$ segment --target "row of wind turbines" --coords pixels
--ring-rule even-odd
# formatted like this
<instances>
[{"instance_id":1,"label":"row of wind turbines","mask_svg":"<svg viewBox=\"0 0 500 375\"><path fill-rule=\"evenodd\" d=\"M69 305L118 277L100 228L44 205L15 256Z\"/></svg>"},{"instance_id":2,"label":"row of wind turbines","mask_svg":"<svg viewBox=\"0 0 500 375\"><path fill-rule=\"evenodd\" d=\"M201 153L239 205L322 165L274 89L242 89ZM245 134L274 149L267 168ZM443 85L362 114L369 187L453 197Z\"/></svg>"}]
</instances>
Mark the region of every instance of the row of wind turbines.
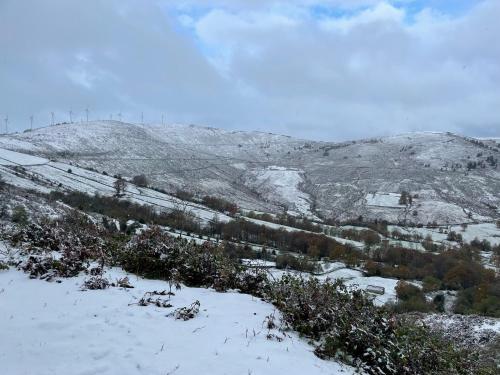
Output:
<instances>
[{"instance_id":1,"label":"row of wind turbines","mask_svg":"<svg viewBox=\"0 0 500 375\"><path fill-rule=\"evenodd\" d=\"M9 134L9 126L10 122L7 114L4 119L4 126L5 134ZM51 116L51 126L57 125L56 120L56 112L50 112ZM69 123L73 123L75 113L71 110L68 111L69 119ZM34 119L35 119L34 115L30 115L29 119L30 121L30 131L33 131ZM84 109L86 122L89 122L89 112L90 114L89 108ZM123 121L122 120L122 113L120 112L115 115L119 122ZM144 114L145 113L141 112L141 124L144 124ZM161 124L164 125L165 116L162 113L161 120ZM109 114L109 120L113 121L113 114ZM83 117L81 121L83 123Z\"/></svg>"}]
</instances>

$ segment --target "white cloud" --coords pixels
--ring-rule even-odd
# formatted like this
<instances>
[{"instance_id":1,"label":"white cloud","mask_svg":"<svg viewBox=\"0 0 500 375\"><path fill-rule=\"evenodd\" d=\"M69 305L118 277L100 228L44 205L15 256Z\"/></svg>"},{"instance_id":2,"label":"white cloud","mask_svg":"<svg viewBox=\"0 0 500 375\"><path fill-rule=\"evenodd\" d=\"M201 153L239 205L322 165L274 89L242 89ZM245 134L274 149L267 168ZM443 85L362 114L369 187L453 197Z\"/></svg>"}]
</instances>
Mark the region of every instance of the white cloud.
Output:
<instances>
[{"instance_id":1,"label":"white cloud","mask_svg":"<svg viewBox=\"0 0 500 375\"><path fill-rule=\"evenodd\" d=\"M337 18L338 19L332 18L320 22L321 25L325 30L349 32L355 28L376 23L384 24L390 27L395 24L399 25L403 23L405 16L405 12L403 9L399 9L387 3L382 2L371 8L365 10L354 16Z\"/></svg>"}]
</instances>

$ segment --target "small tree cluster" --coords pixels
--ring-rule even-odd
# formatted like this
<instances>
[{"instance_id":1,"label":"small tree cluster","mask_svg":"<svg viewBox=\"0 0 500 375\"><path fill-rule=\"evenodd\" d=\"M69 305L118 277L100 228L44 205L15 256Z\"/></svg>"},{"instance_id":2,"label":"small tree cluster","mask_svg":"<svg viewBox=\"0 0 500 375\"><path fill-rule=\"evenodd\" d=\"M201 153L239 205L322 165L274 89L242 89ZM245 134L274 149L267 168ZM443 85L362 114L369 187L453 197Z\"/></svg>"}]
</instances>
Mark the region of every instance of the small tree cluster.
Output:
<instances>
[{"instance_id":1,"label":"small tree cluster","mask_svg":"<svg viewBox=\"0 0 500 375\"><path fill-rule=\"evenodd\" d=\"M463 240L462 235L459 233L454 232L456 231L449 231L447 235L447 240L449 241L460 242L460 244Z\"/></svg>"},{"instance_id":2,"label":"small tree cluster","mask_svg":"<svg viewBox=\"0 0 500 375\"><path fill-rule=\"evenodd\" d=\"M208 207L221 212L228 212L228 213L233 215L237 213L238 211L238 206L234 203L228 201L224 199L211 196L206 196L202 198L202 203Z\"/></svg>"},{"instance_id":3,"label":"small tree cluster","mask_svg":"<svg viewBox=\"0 0 500 375\"><path fill-rule=\"evenodd\" d=\"M403 281L399 281L396 287L396 294L399 301L392 307L397 313L414 311L427 312L434 310L434 307L426 301L426 299L422 289L414 285Z\"/></svg>"},{"instance_id":4,"label":"small tree cluster","mask_svg":"<svg viewBox=\"0 0 500 375\"><path fill-rule=\"evenodd\" d=\"M275 260L276 264L276 268L281 269L288 269L300 271L305 272L315 272L319 271L317 264L311 261L304 257L296 256L289 254L285 254L281 255L278 255Z\"/></svg>"},{"instance_id":5,"label":"small tree cluster","mask_svg":"<svg viewBox=\"0 0 500 375\"><path fill-rule=\"evenodd\" d=\"M412 205L413 199L410 193L406 191L403 190L401 193L399 200L399 205Z\"/></svg>"}]
</instances>

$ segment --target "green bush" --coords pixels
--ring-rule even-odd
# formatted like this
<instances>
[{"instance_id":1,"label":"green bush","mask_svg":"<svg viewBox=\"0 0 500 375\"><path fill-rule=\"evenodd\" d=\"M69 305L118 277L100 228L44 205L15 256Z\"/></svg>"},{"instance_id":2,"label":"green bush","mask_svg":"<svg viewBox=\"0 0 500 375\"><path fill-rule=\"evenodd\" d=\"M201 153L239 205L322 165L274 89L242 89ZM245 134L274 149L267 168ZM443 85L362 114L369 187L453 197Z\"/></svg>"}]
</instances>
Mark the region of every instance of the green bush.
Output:
<instances>
[{"instance_id":1,"label":"green bush","mask_svg":"<svg viewBox=\"0 0 500 375\"><path fill-rule=\"evenodd\" d=\"M437 311L441 313L445 312L445 298L444 294L440 294L442 293L438 294L433 298L433 304L436 310Z\"/></svg>"},{"instance_id":2,"label":"green bush","mask_svg":"<svg viewBox=\"0 0 500 375\"><path fill-rule=\"evenodd\" d=\"M469 288L459 291L454 307L454 312L461 314L477 314L499 318L500 318L500 281L496 281L495 283L482 285Z\"/></svg>"},{"instance_id":3,"label":"green bush","mask_svg":"<svg viewBox=\"0 0 500 375\"><path fill-rule=\"evenodd\" d=\"M28 214L26 210L23 206L19 205L15 207L14 207L12 215L12 221L15 223L22 225L26 225L28 223L29 217L28 219Z\"/></svg>"},{"instance_id":4,"label":"green bush","mask_svg":"<svg viewBox=\"0 0 500 375\"><path fill-rule=\"evenodd\" d=\"M425 276L423 280L423 288L424 292L429 292L436 291L440 289L441 289L442 284L440 280L432 276Z\"/></svg>"},{"instance_id":5,"label":"green bush","mask_svg":"<svg viewBox=\"0 0 500 375\"><path fill-rule=\"evenodd\" d=\"M411 312L415 311L422 312L428 312L434 309L433 308L432 304L428 303L422 290L422 289L412 284L403 281L399 281L395 289L397 294L398 300L392 307L395 312L400 313Z\"/></svg>"}]
</instances>

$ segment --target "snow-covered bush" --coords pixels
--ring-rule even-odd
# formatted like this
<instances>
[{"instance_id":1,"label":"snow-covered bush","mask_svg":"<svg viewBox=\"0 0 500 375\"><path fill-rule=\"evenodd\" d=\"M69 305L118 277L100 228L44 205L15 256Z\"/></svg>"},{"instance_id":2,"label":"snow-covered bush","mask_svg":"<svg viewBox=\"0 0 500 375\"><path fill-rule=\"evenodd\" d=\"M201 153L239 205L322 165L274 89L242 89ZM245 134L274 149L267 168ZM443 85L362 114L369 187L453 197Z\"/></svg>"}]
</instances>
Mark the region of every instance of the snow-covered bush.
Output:
<instances>
[{"instance_id":1,"label":"snow-covered bush","mask_svg":"<svg viewBox=\"0 0 500 375\"><path fill-rule=\"evenodd\" d=\"M212 287L218 291L225 291L229 289L239 289L244 292L257 294L266 278L261 271L246 271L234 260L225 254L223 246L217 246L207 243L200 245L182 239L174 238L164 232L158 227L153 227L133 237L119 256L119 262L125 270L150 278L163 279L175 284L181 282L189 286L199 286Z\"/></svg>"},{"instance_id":2,"label":"snow-covered bush","mask_svg":"<svg viewBox=\"0 0 500 375\"><path fill-rule=\"evenodd\" d=\"M213 287L217 290L223 291L235 287L238 266L235 262L224 256L221 249L210 244L199 245L169 236L158 227L152 227L133 238L121 254L120 261L125 270L150 278L162 279L174 282L182 282L190 286L204 286Z\"/></svg>"},{"instance_id":3,"label":"snow-covered bush","mask_svg":"<svg viewBox=\"0 0 500 375\"><path fill-rule=\"evenodd\" d=\"M51 281L58 277L72 277L76 276L85 269L82 261L73 257L61 257L60 259L56 259L49 255L31 255L28 259L20 264L20 268L25 272L29 273L31 278L39 278L44 280Z\"/></svg>"},{"instance_id":4,"label":"snow-covered bush","mask_svg":"<svg viewBox=\"0 0 500 375\"><path fill-rule=\"evenodd\" d=\"M105 278L100 275L96 276L93 276L86 280L85 281L83 285L83 289L94 290L105 289L109 287L111 283L110 283L108 279Z\"/></svg>"},{"instance_id":5,"label":"snow-covered bush","mask_svg":"<svg viewBox=\"0 0 500 375\"><path fill-rule=\"evenodd\" d=\"M83 215L72 213L58 220L52 221L45 221L39 224L32 224L21 227L10 237L12 244L21 248L23 254L28 256L19 266L32 277L50 280L56 277L72 277L77 275L88 267L90 261L100 261L103 265L106 252L106 244L98 227Z\"/></svg>"},{"instance_id":6,"label":"snow-covered bush","mask_svg":"<svg viewBox=\"0 0 500 375\"><path fill-rule=\"evenodd\" d=\"M200 302L198 301L194 301L191 305L184 307L179 308L170 314L172 316L176 319L182 320L186 321L194 318L199 312L200 306Z\"/></svg>"}]
</instances>

